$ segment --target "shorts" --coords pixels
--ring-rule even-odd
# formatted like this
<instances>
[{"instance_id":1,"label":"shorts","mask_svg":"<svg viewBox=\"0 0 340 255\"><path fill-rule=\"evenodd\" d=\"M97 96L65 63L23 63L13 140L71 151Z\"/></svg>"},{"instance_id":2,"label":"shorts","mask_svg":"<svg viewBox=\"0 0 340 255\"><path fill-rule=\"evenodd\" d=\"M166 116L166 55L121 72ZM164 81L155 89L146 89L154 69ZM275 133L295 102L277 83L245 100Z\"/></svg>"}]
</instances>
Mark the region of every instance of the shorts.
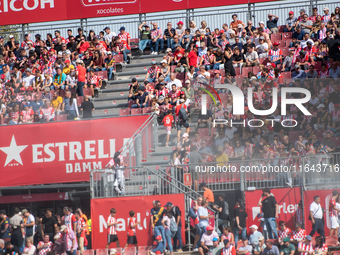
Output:
<instances>
[{"instance_id":1,"label":"shorts","mask_svg":"<svg viewBox=\"0 0 340 255\"><path fill-rule=\"evenodd\" d=\"M335 229L339 227L339 225L338 218L336 216L332 216L331 218L330 216L331 225L331 229Z\"/></svg>"},{"instance_id":2,"label":"shorts","mask_svg":"<svg viewBox=\"0 0 340 255\"><path fill-rule=\"evenodd\" d=\"M203 253L206 254L211 250L212 250L213 246L208 246L207 245L208 249L203 248L205 247L199 246L203 249Z\"/></svg>"},{"instance_id":3,"label":"shorts","mask_svg":"<svg viewBox=\"0 0 340 255\"><path fill-rule=\"evenodd\" d=\"M167 134L170 135L171 133L171 126L164 126L165 129Z\"/></svg>"},{"instance_id":4,"label":"shorts","mask_svg":"<svg viewBox=\"0 0 340 255\"><path fill-rule=\"evenodd\" d=\"M189 128L190 125L188 121L178 121L177 124L177 131L180 131L182 126L187 127L185 128Z\"/></svg>"},{"instance_id":5,"label":"shorts","mask_svg":"<svg viewBox=\"0 0 340 255\"><path fill-rule=\"evenodd\" d=\"M128 236L127 240L127 244L133 244L131 245L137 244L137 240L136 236Z\"/></svg>"},{"instance_id":6,"label":"shorts","mask_svg":"<svg viewBox=\"0 0 340 255\"><path fill-rule=\"evenodd\" d=\"M108 243L112 243L118 241L118 236L116 235L110 235L109 233L108 238Z\"/></svg>"}]
</instances>

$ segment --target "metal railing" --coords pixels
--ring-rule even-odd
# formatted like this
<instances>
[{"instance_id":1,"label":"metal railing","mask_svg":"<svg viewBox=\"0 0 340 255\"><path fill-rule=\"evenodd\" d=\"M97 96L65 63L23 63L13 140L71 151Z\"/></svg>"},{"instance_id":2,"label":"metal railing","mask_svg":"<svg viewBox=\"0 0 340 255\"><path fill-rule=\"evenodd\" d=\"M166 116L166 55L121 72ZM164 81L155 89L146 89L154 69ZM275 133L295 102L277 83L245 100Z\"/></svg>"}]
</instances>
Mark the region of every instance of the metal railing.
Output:
<instances>
[{"instance_id":1,"label":"metal railing","mask_svg":"<svg viewBox=\"0 0 340 255\"><path fill-rule=\"evenodd\" d=\"M137 15L127 15L96 18L77 20L72 20L27 24L11 26L13 28L0 31L1 35L7 37L11 34L15 35L17 39L22 38L25 33L40 33L44 39L47 33L53 33L54 30L58 29L64 37L67 35L67 29L72 29L75 34L78 27L82 27L86 35L90 29L94 29L97 35L103 28L103 24L110 26L111 30L117 32L123 24L133 38L138 38L138 27L140 23L144 21L151 22L157 22L160 28L165 29L168 21L176 24L179 20L183 20L188 25L190 20L194 20L199 27L200 22L206 20L208 25L212 30L217 27L221 28L224 23L230 23L232 14L237 13L239 19L246 23L250 18L256 27L259 21L267 21L268 11L279 16L279 25L284 25L289 11L293 11L297 16L301 8L305 8L308 14L312 14L312 6L317 6L321 14L324 7L329 7L332 13L339 2L334 0L322 1L311 1L301 1L297 3L290 1L277 1L261 3L224 6L186 10L169 11L165 12L141 14Z\"/></svg>"}]
</instances>

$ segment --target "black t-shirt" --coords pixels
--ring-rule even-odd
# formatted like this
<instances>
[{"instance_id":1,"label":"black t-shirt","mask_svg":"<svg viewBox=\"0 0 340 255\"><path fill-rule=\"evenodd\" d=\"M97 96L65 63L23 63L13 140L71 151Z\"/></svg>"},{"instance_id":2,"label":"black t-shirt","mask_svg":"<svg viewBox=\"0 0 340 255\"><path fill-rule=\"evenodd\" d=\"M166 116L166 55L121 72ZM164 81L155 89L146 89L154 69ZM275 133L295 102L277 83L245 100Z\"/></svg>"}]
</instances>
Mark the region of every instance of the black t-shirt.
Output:
<instances>
[{"instance_id":1,"label":"black t-shirt","mask_svg":"<svg viewBox=\"0 0 340 255\"><path fill-rule=\"evenodd\" d=\"M83 118L92 118L92 111L94 107L93 103L89 101L85 101L81 103L81 107L83 110Z\"/></svg>"},{"instance_id":2,"label":"black t-shirt","mask_svg":"<svg viewBox=\"0 0 340 255\"><path fill-rule=\"evenodd\" d=\"M233 53L232 59L233 61L237 61L237 62L245 60L244 59L244 57L242 53L240 52L238 55L234 54Z\"/></svg>"},{"instance_id":3,"label":"black t-shirt","mask_svg":"<svg viewBox=\"0 0 340 255\"><path fill-rule=\"evenodd\" d=\"M179 64L180 62L182 66L183 64L187 65L187 58L186 57L182 57L179 61Z\"/></svg>"},{"instance_id":4,"label":"black t-shirt","mask_svg":"<svg viewBox=\"0 0 340 255\"><path fill-rule=\"evenodd\" d=\"M246 227L246 220L247 216L248 216L243 207L236 207L234 210L235 219L238 215L239 219L239 226L243 228Z\"/></svg>"},{"instance_id":5,"label":"black t-shirt","mask_svg":"<svg viewBox=\"0 0 340 255\"><path fill-rule=\"evenodd\" d=\"M48 219L45 215L42 220L42 225L44 225L44 233L46 234L53 233L54 235L55 231L55 227L54 227L57 222L56 218L53 216L52 216L49 218Z\"/></svg>"},{"instance_id":6,"label":"black t-shirt","mask_svg":"<svg viewBox=\"0 0 340 255\"><path fill-rule=\"evenodd\" d=\"M136 97L136 99L139 99L139 104L143 104L146 100L147 95L148 97L148 92L143 92L143 95L138 94Z\"/></svg>"},{"instance_id":7,"label":"black t-shirt","mask_svg":"<svg viewBox=\"0 0 340 255\"><path fill-rule=\"evenodd\" d=\"M219 212L219 218L223 220L229 220L229 206L227 202L225 201L220 201L216 204L221 208L223 209L221 210L223 211Z\"/></svg>"},{"instance_id":8,"label":"black t-shirt","mask_svg":"<svg viewBox=\"0 0 340 255\"><path fill-rule=\"evenodd\" d=\"M179 206L175 206L171 209L171 213L172 215L175 219L176 223L177 223L177 217L180 216L181 216L181 212L179 208L177 207ZM181 221L180 219L178 226L181 226Z\"/></svg>"},{"instance_id":9,"label":"black t-shirt","mask_svg":"<svg viewBox=\"0 0 340 255\"><path fill-rule=\"evenodd\" d=\"M62 51L62 47L61 44L55 44L54 48L56 51L57 54L59 51Z\"/></svg>"},{"instance_id":10,"label":"black t-shirt","mask_svg":"<svg viewBox=\"0 0 340 255\"><path fill-rule=\"evenodd\" d=\"M85 65L86 69L91 63L91 61L94 59L91 57L87 58L84 58L83 61Z\"/></svg>"},{"instance_id":11,"label":"black t-shirt","mask_svg":"<svg viewBox=\"0 0 340 255\"><path fill-rule=\"evenodd\" d=\"M329 48L329 56L332 57L337 54L339 53L339 51L340 41L332 39L328 39L330 40L327 40L327 45Z\"/></svg>"},{"instance_id":12,"label":"black t-shirt","mask_svg":"<svg viewBox=\"0 0 340 255\"><path fill-rule=\"evenodd\" d=\"M4 249L6 250L2 253L5 255L12 255L13 252L15 252L15 254L21 254L18 247L17 246L13 246L13 248L11 249Z\"/></svg>"},{"instance_id":13,"label":"black t-shirt","mask_svg":"<svg viewBox=\"0 0 340 255\"><path fill-rule=\"evenodd\" d=\"M270 195L269 197L265 198L262 202L262 209L264 216L264 218L275 218L275 213L277 202L274 196Z\"/></svg>"},{"instance_id":14,"label":"black t-shirt","mask_svg":"<svg viewBox=\"0 0 340 255\"><path fill-rule=\"evenodd\" d=\"M67 49L68 49L72 52L76 51L77 45L77 43L76 42L72 43L70 41L67 45Z\"/></svg>"}]
</instances>

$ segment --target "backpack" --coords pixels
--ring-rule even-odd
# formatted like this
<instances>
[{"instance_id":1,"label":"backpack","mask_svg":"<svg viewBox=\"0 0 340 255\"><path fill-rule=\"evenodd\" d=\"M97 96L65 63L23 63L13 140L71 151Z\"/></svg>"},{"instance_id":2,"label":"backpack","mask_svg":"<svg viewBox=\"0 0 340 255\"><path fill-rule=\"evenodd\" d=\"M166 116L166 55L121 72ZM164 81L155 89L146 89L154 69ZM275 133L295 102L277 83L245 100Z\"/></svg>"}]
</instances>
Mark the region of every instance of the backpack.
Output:
<instances>
[{"instance_id":1,"label":"backpack","mask_svg":"<svg viewBox=\"0 0 340 255\"><path fill-rule=\"evenodd\" d=\"M184 103L179 111L179 119L183 121L187 121L188 120L188 116L185 108L184 107Z\"/></svg>"},{"instance_id":2,"label":"backpack","mask_svg":"<svg viewBox=\"0 0 340 255\"><path fill-rule=\"evenodd\" d=\"M176 235L178 228L178 227L174 219L174 218L173 216L170 220L170 226L171 238L172 238Z\"/></svg>"}]
</instances>

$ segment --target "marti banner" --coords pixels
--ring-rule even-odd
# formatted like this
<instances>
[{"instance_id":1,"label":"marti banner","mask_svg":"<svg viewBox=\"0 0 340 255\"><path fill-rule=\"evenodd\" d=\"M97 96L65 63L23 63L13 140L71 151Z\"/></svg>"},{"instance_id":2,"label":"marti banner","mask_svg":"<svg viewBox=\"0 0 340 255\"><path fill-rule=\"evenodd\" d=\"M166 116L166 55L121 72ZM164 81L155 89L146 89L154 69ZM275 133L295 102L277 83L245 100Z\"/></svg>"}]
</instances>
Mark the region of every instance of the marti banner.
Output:
<instances>
[{"instance_id":1,"label":"marti banner","mask_svg":"<svg viewBox=\"0 0 340 255\"><path fill-rule=\"evenodd\" d=\"M235 0L231 2L227 2L222 0L209 1L203 0L159 0L157 1L151 0L69 0L0 0L0 25L25 24L30 23L77 19L105 17L109 16L126 15L144 13L158 12L200 8L230 5L234 5L270 1L268 0Z\"/></svg>"},{"instance_id":2,"label":"marti banner","mask_svg":"<svg viewBox=\"0 0 340 255\"><path fill-rule=\"evenodd\" d=\"M51 123L8 126L1 127L0 138L0 187L26 185L46 184L89 181L90 177L89 172L93 169L103 169L117 150L121 148L147 119L150 116L134 116L132 117L125 117L90 120Z\"/></svg>"},{"instance_id":3,"label":"marti banner","mask_svg":"<svg viewBox=\"0 0 340 255\"><path fill-rule=\"evenodd\" d=\"M120 246L123 248L127 240L127 228L130 216L129 215L129 211L134 211L137 222L141 222L136 226L136 237L138 242L138 246L150 246L154 240L152 239L153 233L150 218L150 211L153 206L153 201L160 200L162 208L168 202L172 202L174 206L178 206L182 215L181 219L182 227L181 231L183 244L185 243L185 219L184 194L173 194L169 195L155 195L151 196L129 197L110 198L100 199L91 199L92 236L92 249L103 249L107 242L107 221L110 214L110 208L116 208L116 214L115 218L118 223L116 226L117 234L120 242ZM116 244L111 244L111 248L116 247Z\"/></svg>"}]
</instances>

